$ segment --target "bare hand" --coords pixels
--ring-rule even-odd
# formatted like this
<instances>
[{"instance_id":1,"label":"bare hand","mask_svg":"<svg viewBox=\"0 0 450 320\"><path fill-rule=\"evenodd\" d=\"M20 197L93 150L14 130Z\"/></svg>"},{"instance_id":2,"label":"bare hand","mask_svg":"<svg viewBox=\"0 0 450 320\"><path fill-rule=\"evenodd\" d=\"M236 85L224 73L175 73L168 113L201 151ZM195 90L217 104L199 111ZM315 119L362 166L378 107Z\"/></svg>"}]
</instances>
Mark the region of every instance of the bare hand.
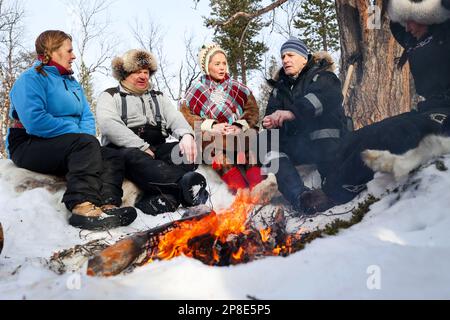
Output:
<instances>
[{"instance_id":1,"label":"bare hand","mask_svg":"<svg viewBox=\"0 0 450 320\"><path fill-rule=\"evenodd\" d=\"M228 123L221 123L219 124L214 124L211 131L214 133L216 133L222 135L226 135L227 133L227 131L230 126Z\"/></svg>"},{"instance_id":2,"label":"bare hand","mask_svg":"<svg viewBox=\"0 0 450 320\"><path fill-rule=\"evenodd\" d=\"M145 149L145 153L146 153L152 157L154 159L155 159L155 155L149 147L146 151Z\"/></svg>"},{"instance_id":3,"label":"bare hand","mask_svg":"<svg viewBox=\"0 0 450 320\"><path fill-rule=\"evenodd\" d=\"M289 121L295 120L295 115L290 111L283 110L279 110L264 118L263 122L263 126L267 129L279 128L283 126L284 122Z\"/></svg>"},{"instance_id":4,"label":"bare hand","mask_svg":"<svg viewBox=\"0 0 450 320\"><path fill-rule=\"evenodd\" d=\"M271 116L273 115L269 115L264 118L262 123L264 128L268 129L272 129L276 128L275 121L275 119Z\"/></svg>"},{"instance_id":5,"label":"bare hand","mask_svg":"<svg viewBox=\"0 0 450 320\"><path fill-rule=\"evenodd\" d=\"M242 128L239 128L241 127L234 125L232 125L226 128L226 135L238 135L242 132Z\"/></svg>"},{"instance_id":6,"label":"bare hand","mask_svg":"<svg viewBox=\"0 0 450 320\"><path fill-rule=\"evenodd\" d=\"M277 126L280 127L282 127L284 123L284 122L289 121L295 120L295 116L291 111L279 110L272 115L275 117Z\"/></svg>"},{"instance_id":7,"label":"bare hand","mask_svg":"<svg viewBox=\"0 0 450 320\"><path fill-rule=\"evenodd\" d=\"M197 156L197 147L196 143L194 139L190 134L185 134L187 135L184 135L179 144L181 154L184 156L185 154L189 163L194 163L195 160Z\"/></svg>"}]
</instances>

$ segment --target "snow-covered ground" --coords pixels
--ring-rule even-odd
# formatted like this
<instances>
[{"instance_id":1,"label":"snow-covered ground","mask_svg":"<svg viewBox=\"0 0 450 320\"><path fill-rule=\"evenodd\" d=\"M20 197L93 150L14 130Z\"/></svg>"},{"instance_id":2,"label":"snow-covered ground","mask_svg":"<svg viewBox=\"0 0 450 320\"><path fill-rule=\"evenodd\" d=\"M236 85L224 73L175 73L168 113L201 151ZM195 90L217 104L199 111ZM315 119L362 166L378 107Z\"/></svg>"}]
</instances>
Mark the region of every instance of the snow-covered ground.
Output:
<instances>
[{"instance_id":1,"label":"snow-covered ground","mask_svg":"<svg viewBox=\"0 0 450 320\"><path fill-rule=\"evenodd\" d=\"M68 213L61 202L62 192L53 194L43 189L36 189L19 193L15 191L14 183L19 174L8 160L0 160L0 218L5 234L5 245L0 256L0 299L246 299L250 296L260 299L397 299L450 299L450 171L440 171L431 163L417 173L397 183L389 176L378 173L366 192L349 204L332 210L342 212L362 201L370 193L383 199L374 205L362 222L333 236L315 240L303 250L286 258L271 257L244 265L228 267L209 267L195 260L182 257L137 268L130 274L109 278L91 278L81 271L59 275L48 269L47 262L53 253L96 239L104 239L112 243L125 234L154 227L181 217L177 213L154 217L146 216L141 213L131 226L106 233L91 233L73 228L67 224ZM227 206L234 198L216 181L211 182L215 208ZM444 158L445 164L450 168L450 156ZM386 192L386 188L393 190L400 185L398 192Z\"/></svg>"}]
</instances>

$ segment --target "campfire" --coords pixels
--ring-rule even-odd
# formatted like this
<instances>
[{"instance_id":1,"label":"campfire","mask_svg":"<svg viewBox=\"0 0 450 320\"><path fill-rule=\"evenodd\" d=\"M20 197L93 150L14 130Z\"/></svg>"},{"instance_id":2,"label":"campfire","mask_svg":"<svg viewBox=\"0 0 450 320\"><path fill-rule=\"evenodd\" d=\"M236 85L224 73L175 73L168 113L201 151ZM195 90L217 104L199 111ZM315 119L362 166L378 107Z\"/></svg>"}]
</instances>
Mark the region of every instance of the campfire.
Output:
<instances>
[{"instance_id":1,"label":"campfire","mask_svg":"<svg viewBox=\"0 0 450 320\"><path fill-rule=\"evenodd\" d=\"M259 199L253 198L249 191L243 190L238 193L231 207L217 213L213 211L199 220L189 220L174 224L174 229L160 237L157 245L148 249L149 262L156 260L169 260L180 255L197 259L208 265L215 266L225 266L246 263L265 256L286 256L296 250L296 243L301 244L302 238L302 230L293 235L286 232L286 220L282 211L278 210L271 226L261 229L254 225L253 217L257 211Z\"/></svg>"},{"instance_id":2,"label":"campfire","mask_svg":"<svg viewBox=\"0 0 450 320\"><path fill-rule=\"evenodd\" d=\"M193 212L191 216L148 231L138 233L106 249L89 261L88 274L107 276L118 274L131 265L144 265L159 260L169 260L179 256L184 256L196 259L210 266L227 266L250 262L268 256L286 256L303 248L308 232L302 229L298 230L293 234L288 232L286 226L287 222L283 209L270 206L272 211L269 218L261 214L265 206L260 203L267 203L277 186L252 191L244 190L239 191L233 203L229 208L216 212L209 210L203 213Z\"/></svg>"}]
</instances>

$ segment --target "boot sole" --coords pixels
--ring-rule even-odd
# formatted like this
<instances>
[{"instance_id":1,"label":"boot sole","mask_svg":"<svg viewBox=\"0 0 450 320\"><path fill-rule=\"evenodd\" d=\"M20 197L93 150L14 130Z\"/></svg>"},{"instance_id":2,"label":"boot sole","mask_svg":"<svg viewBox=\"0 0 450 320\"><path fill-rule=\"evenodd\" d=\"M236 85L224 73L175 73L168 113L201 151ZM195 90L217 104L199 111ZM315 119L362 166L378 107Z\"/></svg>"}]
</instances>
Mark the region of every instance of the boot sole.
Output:
<instances>
[{"instance_id":1,"label":"boot sole","mask_svg":"<svg viewBox=\"0 0 450 320\"><path fill-rule=\"evenodd\" d=\"M134 208L130 208L114 215L111 214L107 217L102 217L98 218L92 217L87 217L73 214L69 219L69 224L75 227L82 229L94 231L101 231L129 225L137 218L137 213Z\"/></svg>"}]
</instances>

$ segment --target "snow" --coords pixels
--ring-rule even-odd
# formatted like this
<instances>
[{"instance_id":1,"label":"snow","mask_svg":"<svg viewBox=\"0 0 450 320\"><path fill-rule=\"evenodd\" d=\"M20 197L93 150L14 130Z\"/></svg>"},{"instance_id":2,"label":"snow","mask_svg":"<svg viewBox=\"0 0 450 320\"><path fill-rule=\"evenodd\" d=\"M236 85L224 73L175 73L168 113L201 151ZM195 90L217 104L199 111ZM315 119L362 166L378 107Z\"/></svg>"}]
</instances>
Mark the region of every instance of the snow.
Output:
<instances>
[{"instance_id":1,"label":"snow","mask_svg":"<svg viewBox=\"0 0 450 320\"><path fill-rule=\"evenodd\" d=\"M53 253L96 239L104 239L112 243L124 235L156 226L181 217L178 212L157 217L146 216L139 212L138 218L131 226L101 233L83 232L68 225L68 213L61 202L62 192L51 193L43 189L15 192L14 183L23 178L8 160L0 160L0 218L5 234L5 245L0 256L0 299L246 299L250 296L262 299L450 299L450 209L450 176L448 171L438 171L432 161L418 172L398 182L388 175L378 174L368 186L368 190L352 202L331 210L335 212L344 212L366 198L369 193L381 198L360 223L336 235L315 240L303 250L286 258L271 257L244 265L225 267L209 267L196 260L180 257L170 261L159 261L135 269L132 273L110 278L95 278L84 275L85 267L76 272L59 275L48 268L47 262ZM212 201L215 208L223 208L229 205L233 198L214 175L207 171L202 171L207 175L213 196ZM450 168L450 155L443 158L445 165ZM316 225L324 224L324 220L318 219Z\"/></svg>"}]
</instances>

